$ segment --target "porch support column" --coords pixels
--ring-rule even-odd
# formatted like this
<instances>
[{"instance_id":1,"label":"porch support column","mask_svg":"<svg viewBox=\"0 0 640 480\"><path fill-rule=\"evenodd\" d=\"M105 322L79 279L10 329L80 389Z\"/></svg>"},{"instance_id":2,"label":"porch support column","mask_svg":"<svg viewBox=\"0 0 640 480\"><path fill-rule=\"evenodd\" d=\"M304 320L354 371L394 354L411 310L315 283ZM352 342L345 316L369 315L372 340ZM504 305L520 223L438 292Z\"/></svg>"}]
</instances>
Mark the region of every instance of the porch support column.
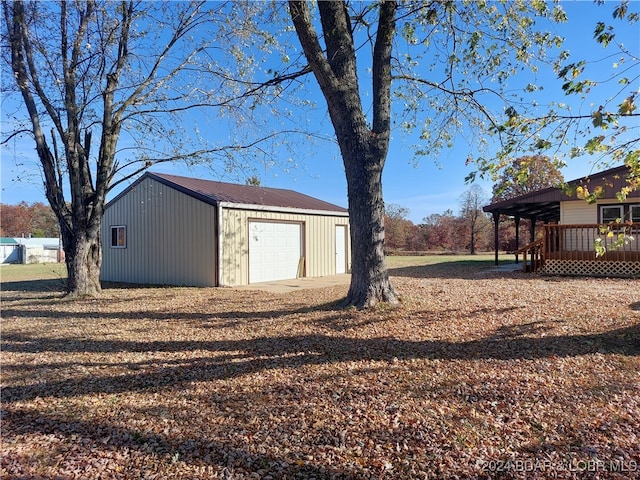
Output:
<instances>
[{"instance_id":1,"label":"porch support column","mask_svg":"<svg viewBox=\"0 0 640 480\"><path fill-rule=\"evenodd\" d=\"M515 216L514 221L515 219L515 233L516 251L520 248L519 230L520 222L520 218L519 216ZM515 264L519 263L519 256L516 252L515 258Z\"/></svg>"},{"instance_id":2,"label":"porch support column","mask_svg":"<svg viewBox=\"0 0 640 480\"><path fill-rule=\"evenodd\" d=\"M530 243L533 243L535 240L535 233L536 227L537 217L533 216L530 220L531 221L530 228Z\"/></svg>"},{"instance_id":3,"label":"porch support column","mask_svg":"<svg viewBox=\"0 0 640 480\"><path fill-rule=\"evenodd\" d=\"M492 214L494 223L494 238L495 260L495 265L498 266L499 264L498 254L499 248L499 222L500 214L494 211Z\"/></svg>"}]
</instances>

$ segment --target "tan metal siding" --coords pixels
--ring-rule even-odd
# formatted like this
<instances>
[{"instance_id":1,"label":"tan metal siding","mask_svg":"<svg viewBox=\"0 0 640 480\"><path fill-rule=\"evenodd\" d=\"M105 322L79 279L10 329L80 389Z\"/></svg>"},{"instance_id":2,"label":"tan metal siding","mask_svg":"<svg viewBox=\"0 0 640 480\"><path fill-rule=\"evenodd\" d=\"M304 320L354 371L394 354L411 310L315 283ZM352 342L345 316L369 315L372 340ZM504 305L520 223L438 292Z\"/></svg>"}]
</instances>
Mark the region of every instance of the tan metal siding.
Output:
<instances>
[{"instance_id":1,"label":"tan metal siding","mask_svg":"<svg viewBox=\"0 0 640 480\"><path fill-rule=\"evenodd\" d=\"M305 258L305 277L317 277L335 274L335 225L345 225L348 231L348 218L343 216L297 214L224 208L222 212L223 236L222 258L223 276L223 285L229 286L244 285L248 284L248 228L249 220L291 222L301 223L303 227L303 254ZM350 242L347 242L347 258L350 259Z\"/></svg>"},{"instance_id":2,"label":"tan metal siding","mask_svg":"<svg viewBox=\"0 0 640 480\"><path fill-rule=\"evenodd\" d=\"M597 223L597 207L593 204L589 204L583 200L579 200L577 201L571 201L561 202L560 207L560 224L568 225L587 224L593 224Z\"/></svg>"},{"instance_id":3,"label":"tan metal siding","mask_svg":"<svg viewBox=\"0 0 640 480\"><path fill-rule=\"evenodd\" d=\"M120 198L106 210L103 222L103 255L102 280L134 283L202 286L216 286L216 208L151 179L145 179ZM110 248L110 225L125 225L127 229L127 247L123 249Z\"/></svg>"},{"instance_id":4,"label":"tan metal siding","mask_svg":"<svg viewBox=\"0 0 640 480\"><path fill-rule=\"evenodd\" d=\"M560 224L569 225L595 224L597 221L597 208L595 204L590 204L583 200L569 201L561 202ZM572 234L563 236L563 249L566 251L589 251L593 249L593 238L588 231L581 230L579 231L571 232Z\"/></svg>"}]
</instances>

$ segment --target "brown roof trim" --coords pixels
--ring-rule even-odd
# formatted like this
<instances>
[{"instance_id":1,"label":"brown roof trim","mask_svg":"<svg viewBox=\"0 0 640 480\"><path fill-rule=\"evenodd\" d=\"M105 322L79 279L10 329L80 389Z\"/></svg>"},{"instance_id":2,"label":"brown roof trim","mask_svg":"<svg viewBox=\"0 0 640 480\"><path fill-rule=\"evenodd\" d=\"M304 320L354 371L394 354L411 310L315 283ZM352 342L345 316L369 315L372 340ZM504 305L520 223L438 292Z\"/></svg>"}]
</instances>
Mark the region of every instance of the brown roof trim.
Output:
<instances>
[{"instance_id":1,"label":"brown roof trim","mask_svg":"<svg viewBox=\"0 0 640 480\"><path fill-rule=\"evenodd\" d=\"M526 217L536 217L540 219L550 219L559 218L559 202L576 199L566 194L564 189L557 187L551 187L529 193L510 199L497 202L484 207L483 212ZM595 186L601 186L605 189L603 198L615 198L615 193L621 190L626 183L626 177L629 171L628 167L623 165L575 179L566 183L569 188L585 185L590 186L591 192ZM640 190L629 193L629 197L640 197Z\"/></svg>"},{"instance_id":2,"label":"brown roof trim","mask_svg":"<svg viewBox=\"0 0 640 480\"><path fill-rule=\"evenodd\" d=\"M268 209L269 207L320 212L335 212L343 215L348 213L347 209L292 190L235 184L153 172L145 172L139 179L113 199L106 208L135 186L145 178L150 178L206 203L216 206L220 204L237 204L245 206L254 205L259 209Z\"/></svg>"}]
</instances>

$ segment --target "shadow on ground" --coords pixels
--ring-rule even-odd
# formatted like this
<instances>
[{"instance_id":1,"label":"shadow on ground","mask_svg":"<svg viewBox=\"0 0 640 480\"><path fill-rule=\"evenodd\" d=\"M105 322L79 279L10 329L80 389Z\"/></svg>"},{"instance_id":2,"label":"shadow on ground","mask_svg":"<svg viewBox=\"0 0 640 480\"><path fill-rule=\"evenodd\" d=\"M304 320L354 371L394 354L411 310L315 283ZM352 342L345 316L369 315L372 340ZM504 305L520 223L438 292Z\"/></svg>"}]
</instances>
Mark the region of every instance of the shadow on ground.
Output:
<instances>
[{"instance_id":1,"label":"shadow on ground","mask_svg":"<svg viewBox=\"0 0 640 480\"><path fill-rule=\"evenodd\" d=\"M455 260L457 261L443 262L430 265L401 267L388 269L391 276L417 278L454 278L467 279L482 278L482 274L491 272L493 276L521 276L522 272L521 269L513 271L504 271L490 272L495 266L493 261Z\"/></svg>"},{"instance_id":2,"label":"shadow on ground","mask_svg":"<svg viewBox=\"0 0 640 480\"><path fill-rule=\"evenodd\" d=\"M333 327L335 335L321 333L305 335L275 336L247 339L195 341L126 341L91 337L41 336L27 331L3 333L1 349L6 354L31 354L33 358L60 359L57 363L45 361L3 364L4 371L20 374L29 385L7 385L1 390L3 427L13 435L31 435L35 433L59 438L74 435L73 445L82 445L86 452L103 449L130 452L142 460L151 453L170 465L174 457L188 463L235 471L257 471L266 465L279 464L290 478L342 479L363 477L336 466L336 470L309 462L298 463L290 458L278 458L250 451L250 447L205 437L194 430L192 435L178 436L158 431L138 431L135 426L124 426L116 422L62 419L59 414L23 404L41 398L75 398L87 395L104 395L134 392L153 393L178 390L193 383L231 379L264 371L346 362L371 361L385 362L383 368L399 360L526 360L574 357L593 354L640 355L640 324L595 334L554 335L553 323L563 323L560 319L500 327L479 339L464 341L423 340L413 341L388 337L354 338ZM264 311L247 312L237 308L211 314L211 318L201 313L179 313L181 321L217 324L264 319L300 314L310 310L326 312L321 321L327 326L347 324L344 319L357 313L337 309L334 302L310 307L282 308L267 304ZM437 265L394 269L392 275L452 278L466 278L480 271L476 262L453 262L454 266ZM70 314L53 306L47 311L26 308L3 310L3 314L26 319L36 316L58 321ZM123 311L108 313L115 319L134 319L140 317L159 323L174 319L175 314L160 311L129 312ZM107 369L106 377L80 373L72 378L61 375L54 380L42 381L41 373L76 367L76 373L92 367ZM60 280L34 282L11 282L16 289L46 292ZM86 312L75 314L74 320L87 323L108 320L103 313ZM65 353L98 353L83 361L65 361ZM141 353L127 361L117 360L122 353ZM640 302L628 304L632 316L640 309ZM164 352L184 355L156 355ZM506 312L521 307L505 307ZM482 315L482 309L469 315Z\"/></svg>"},{"instance_id":3,"label":"shadow on ground","mask_svg":"<svg viewBox=\"0 0 640 480\"><path fill-rule=\"evenodd\" d=\"M35 280L23 281L1 282L0 287L2 291L15 291L38 292L64 292L66 287L66 279L59 278L57 279Z\"/></svg>"},{"instance_id":4,"label":"shadow on ground","mask_svg":"<svg viewBox=\"0 0 640 480\"><path fill-rule=\"evenodd\" d=\"M355 361L390 361L415 359L468 360L494 359L499 360L548 358L586 355L595 353L634 356L640 355L640 324L599 334L532 337L542 326L534 324L500 329L479 340L456 342L434 340L410 341L384 337L367 339L326 335L307 335L284 337L273 337L228 341L157 341L147 342L99 340L88 338L44 338L22 333L6 333L2 339L2 351L48 355L59 352L80 352L103 353L126 352L175 352L208 351L214 355L163 361L160 367L155 359L125 364L130 374L80 380L75 378L24 386L6 386L1 392L3 404L49 396L64 397L101 393L106 394L143 390L153 387L172 387L187 382L227 379L267 369L295 368L308 365ZM4 367L22 372L22 365Z\"/></svg>"}]
</instances>

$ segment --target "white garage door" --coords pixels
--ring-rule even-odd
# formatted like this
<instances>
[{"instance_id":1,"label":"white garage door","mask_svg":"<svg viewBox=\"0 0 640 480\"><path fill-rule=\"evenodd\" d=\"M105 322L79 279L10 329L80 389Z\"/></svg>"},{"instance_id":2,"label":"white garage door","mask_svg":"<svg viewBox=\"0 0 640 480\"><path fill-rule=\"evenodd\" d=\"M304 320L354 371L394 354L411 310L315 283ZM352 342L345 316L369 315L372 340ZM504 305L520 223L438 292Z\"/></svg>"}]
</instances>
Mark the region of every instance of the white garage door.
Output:
<instances>
[{"instance_id":1,"label":"white garage door","mask_svg":"<svg viewBox=\"0 0 640 480\"><path fill-rule=\"evenodd\" d=\"M296 278L302 249L301 232L301 225L296 223L283 223L250 221L249 226L249 283L253 283Z\"/></svg>"}]
</instances>

